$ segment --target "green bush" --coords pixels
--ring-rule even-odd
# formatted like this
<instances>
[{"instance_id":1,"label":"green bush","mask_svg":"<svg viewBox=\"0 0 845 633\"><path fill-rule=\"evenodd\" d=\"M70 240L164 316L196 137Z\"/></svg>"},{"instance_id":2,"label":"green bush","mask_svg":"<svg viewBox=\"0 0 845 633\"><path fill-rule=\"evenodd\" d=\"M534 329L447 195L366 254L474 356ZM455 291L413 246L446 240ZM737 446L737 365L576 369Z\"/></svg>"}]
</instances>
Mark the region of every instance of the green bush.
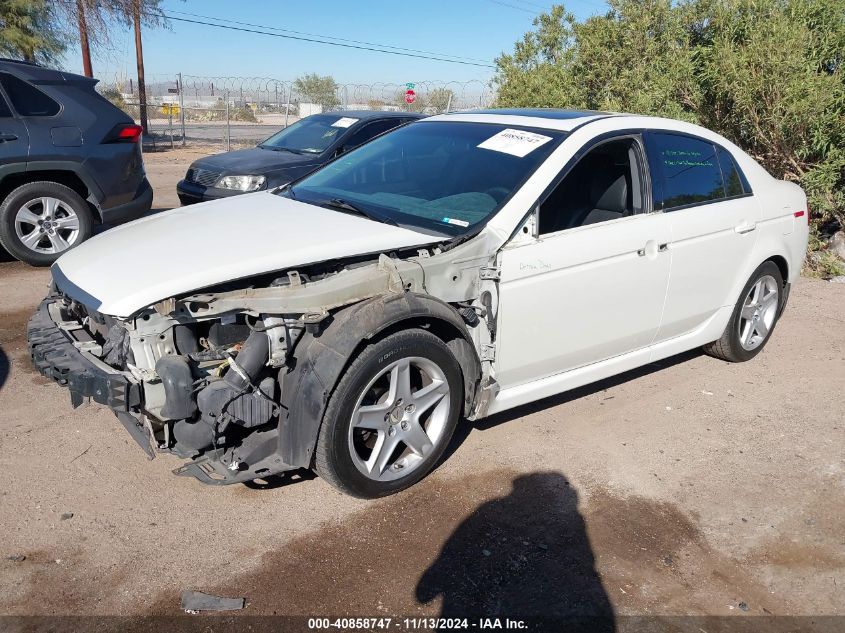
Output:
<instances>
[{"instance_id":1,"label":"green bush","mask_svg":"<svg viewBox=\"0 0 845 633\"><path fill-rule=\"evenodd\" d=\"M660 115L698 123L717 131L745 149L775 176L799 183L807 193L814 237L810 249L821 252L825 245L823 237L845 225L845 82L842 75L845 56L845 13L841 0L689 0L673 3L668 0L610 0L608 13L579 22L560 5L535 19L535 28L516 44L512 54L502 54L497 60L498 106L536 106L582 108ZM828 252L807 258L809 266L818 274L835 274L837 259Z\"/></svg>"},{"instance_id":2,"label":"green bush","mask_svg":"<svg viewBox=\"0 0 845 633\"><path fill-rule=\"evenodd\" d=\"M230 118L232 121L257 122L256 116L252 108L246 106L244 107L237 107L230 110Z\"/></svg>"}]
</instances>

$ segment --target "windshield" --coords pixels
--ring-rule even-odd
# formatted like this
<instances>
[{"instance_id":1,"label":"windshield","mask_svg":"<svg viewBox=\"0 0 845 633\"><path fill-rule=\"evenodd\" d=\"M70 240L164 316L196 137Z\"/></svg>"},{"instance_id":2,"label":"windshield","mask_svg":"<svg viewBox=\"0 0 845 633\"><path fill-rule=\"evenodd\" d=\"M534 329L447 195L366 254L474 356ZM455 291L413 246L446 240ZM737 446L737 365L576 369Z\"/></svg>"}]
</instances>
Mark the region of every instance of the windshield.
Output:
<instances>
[{"instance_id":1,"label":"windshield","mask_svg":"<svg viewBox=\"0 0 845 633\"><path fill-rule=\"evenodd\" d=\"M299 153L319 154L323 152L350 127L360 120L353 117L338 115L315 115L307 117L283 129L260 144L261 148Z\"/></svg>"},{"instance_id":2,"label":"windshield","mask_svg":"<svg viewBox=\"0 0 845 633\"><path fill-rule=\"evenodd\" d=\"M370 216L401 225L409 225L451 236L461 235L489 219L509 197L547 157L564 136L563 132L551 130L532 130L497 124L435 121L411 124L378 138L340 158L281 193L301 201L334 208L353 206Z\"/></svg>"}]
</instances>

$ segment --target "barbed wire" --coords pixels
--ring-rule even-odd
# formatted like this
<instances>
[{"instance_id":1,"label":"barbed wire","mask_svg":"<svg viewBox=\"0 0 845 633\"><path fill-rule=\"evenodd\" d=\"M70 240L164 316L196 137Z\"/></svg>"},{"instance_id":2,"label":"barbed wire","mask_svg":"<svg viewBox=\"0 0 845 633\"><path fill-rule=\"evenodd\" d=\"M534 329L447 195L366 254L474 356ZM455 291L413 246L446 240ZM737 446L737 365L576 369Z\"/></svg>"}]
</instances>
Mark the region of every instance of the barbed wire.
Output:
<instances>
[{"instance_id":1,"label":"barbed wire","mask_svg":"<svg viewBox=\"0 0 845 633\"><path fill-rule=\"evenodd\" d=\"M308 96L297 91L297 81L257 76L212 76L171 73L147 74L146 83L147 100L170 102L178 100L180 87L185 105L196 105L226 98L233 102L281 105L308 101ZM452 109L489 106L495 100L495 92L490 81L473 79L462 81L419 80L410 82L421 103L426 103L433 94L439 92L439 100L450 99ZM395 105L399 103L409 83L375 81L370 83L335 83L335 97L338 105L343 107L371 105L378 102L387 105ZM137 94L137 85L134 78L115 73L107 78L101 77L100 90L113 89L125 94Z\"/></svg>"}]
</instances>

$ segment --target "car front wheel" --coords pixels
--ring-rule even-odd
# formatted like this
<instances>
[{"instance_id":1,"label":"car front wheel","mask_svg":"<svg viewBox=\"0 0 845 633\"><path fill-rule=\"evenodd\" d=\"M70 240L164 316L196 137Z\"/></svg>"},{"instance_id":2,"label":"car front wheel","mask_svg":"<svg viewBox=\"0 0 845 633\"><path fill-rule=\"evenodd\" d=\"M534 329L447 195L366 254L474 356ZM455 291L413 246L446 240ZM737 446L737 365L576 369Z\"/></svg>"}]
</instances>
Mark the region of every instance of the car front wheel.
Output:
<instances>
[{"instance_id":1,"label":"car front wheel","mask_svg":"<svg viewBox=\"0 0 845 633\"><path fill-rule=\"evenodd\" d=\"M434 467L446 449L460 415L463 399L461 370L453 355L441 339L422 329L409 329L392 334L364 349L343 375L330 399L315 453L315 469L320 476L342 491L357 497L374 498L391 494L408 487L420 480Z\"/></svg>"},{"instance_id":2,"label":"car front wheel","mask_svg":"<svg viewBox=\"0 0 845 633\"><path fill-rule=\"evenodd\" d=\"M12 255L18 259L35 266L45 266L51 264L62 254L90 237L93 229L92 215L86 201L73 190L59 183L43 181L25 184L13 190L0 205L0 244Z\"/></svg>"},{"instance_id":3,"label":"car front wheel","mask_svg":"<svg viewBox=\"0 0 845 633\"><path fill-rule=\"evenodd\" d=\"M741 362L749 360L758 354L768 341L777 322L780 312L784 282L779 267L771 261L767 261L756 269L742 291L726 328L720 339L705 346L704 351L710 355L731 362Z\"/></svg>"}]
</instances>

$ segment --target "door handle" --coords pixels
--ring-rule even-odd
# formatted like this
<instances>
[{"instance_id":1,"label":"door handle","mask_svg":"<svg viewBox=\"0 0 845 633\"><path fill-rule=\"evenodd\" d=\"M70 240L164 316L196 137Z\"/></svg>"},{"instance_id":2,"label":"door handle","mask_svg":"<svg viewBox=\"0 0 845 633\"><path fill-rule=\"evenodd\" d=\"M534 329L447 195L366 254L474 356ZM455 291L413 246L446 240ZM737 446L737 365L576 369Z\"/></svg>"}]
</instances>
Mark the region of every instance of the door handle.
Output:
<instances>
[{"instance_id":1,"label":"door handle","mask_svg":"<svg viewBox=\"0 0 845 633\"><path fill-rule=\"evenodd\" d=\"M14 134L7 134L4 133L0 134L0 142L13 141L18 140L18 136Z\"/></svg>"},{"instance_id":2,"label":"door handle","mask_svg":"<svg viewBox=\"0 0 845 633\"><path fill-rule=\"evenodd\" d=\"M734 231L739 234L745 234L753 231L757 228L757 224L754 222L749 222L745 221L735 227Z\"/></svg>"},{"instance_id":3,"label":"door handle","mask_svg":"<svg viewBox=\"0 0 845 633\"><path fill-rule=\"evenodd\" d=\"M637 250L637 255L640 257L646 257L653 259L657 257L658 253L668 250L668 244L658 244L653 240L648 240L644 247Z\"/></svg>"}]
</instances>

